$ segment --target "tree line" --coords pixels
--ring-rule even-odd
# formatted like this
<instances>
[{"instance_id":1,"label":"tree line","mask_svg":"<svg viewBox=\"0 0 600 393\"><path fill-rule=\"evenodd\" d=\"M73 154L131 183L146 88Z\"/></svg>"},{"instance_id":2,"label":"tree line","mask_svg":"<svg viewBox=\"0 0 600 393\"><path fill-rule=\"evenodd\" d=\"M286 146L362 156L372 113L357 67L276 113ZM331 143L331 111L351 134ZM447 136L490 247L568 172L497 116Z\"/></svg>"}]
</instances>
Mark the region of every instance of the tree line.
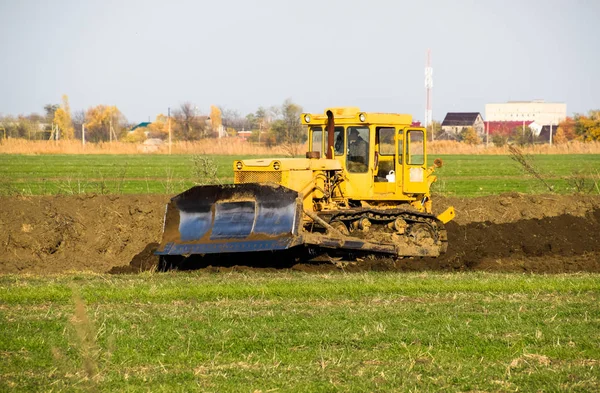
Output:
<instances>
[{"instance_id":1,"label":"tree line","mask_svg":"<svg viewBox=\"0 0 600 393\"><path fill-rule=\"evenodd\" d=\"M280 105L268 107L259 107L256 111L243 116L238 111L212 105L208 114L200 113L197 105L188 101L182 103L170 113L159 113L152 122L145 123L141 126L129 122L116 105L99 105L91 107L86 110L71 111L68 97L64 95L60 104L49 104L44 106L44 114L33 113L28 115L10 116L0 116L0 138L19 138L33 140L61 139L66 140L82 139L82 129L85 128L85 140L91 142L106 142L114 139L127 142L141 142L149 138L167 139L170 128L172 140L189 141L226 136L237 136L238 131L251 131L250 140L271 145L287 143L300 143L306 141L306 133L300 121L301 106L288 99Z\"/></svg>"},{"instance_id":2,"label":"tree line","mask_svg":"<svg viewBox=\"0 0 600 393\"><path fill-rule=\"evenodd\" d=\"M115 105L99 105L91 107L86 110L71 111L68 97L64 95L60 104L49 104L44 106L44 114L36 114L13 116L0 116L0 138L20 138L32 140L55 139L82 139L82 126L85 126L85 140L92 142L103 142L115 139L128 142L141 142L149 138L167 139L170 129L173 140L190 141L223 136L237 136L239 131L249 131L251 134L248 139L253 142L259 142L269 145L303 143L306 139L306 132L299 118L304 108L287 98L282 104L269 107L259 107L256 111L243 116L238 111L212 105L208 114L202 114L196 105L188 101L181 104L170 114L159 113L153 121L143 127L133 129L136 125L129 122ZM586 114L576 114L572 117L568 117L553 130L553 143L560 144L574 140L585 141L600 141L600 110L591 110ZM498 146L509 144L527 145L538 142L534 131L529 127L518 126L510 129L503 129L490 136L490 142ZM481 144L483 138L471 127L466 127L456 135L444 135L440 122L435 121L428 127L429 135L435 139L451 139L470 144Z\"/></svg>"}]
</instances>

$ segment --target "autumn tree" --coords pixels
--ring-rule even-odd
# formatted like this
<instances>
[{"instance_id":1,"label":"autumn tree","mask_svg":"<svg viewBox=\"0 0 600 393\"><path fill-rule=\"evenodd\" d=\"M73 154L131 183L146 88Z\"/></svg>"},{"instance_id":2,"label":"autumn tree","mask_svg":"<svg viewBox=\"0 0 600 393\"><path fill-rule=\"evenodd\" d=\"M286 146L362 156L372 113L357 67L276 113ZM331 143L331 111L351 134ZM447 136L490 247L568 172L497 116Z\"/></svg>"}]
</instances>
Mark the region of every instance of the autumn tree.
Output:
<instances>
[{"instance_id":1,"label":"autumn tree","mask_svg":"<svg viewBox=\"0 0 600 393\"><path fill-rule=\"evenodd\" d=\"M147 127L149 132L148 137L151 138L155 138L164 139L168 138L168 124L169 120L167 116L163 114L158 114L153 122Z\"/></svg>"},{"instance_id":2,"label":"autumn tree","mask_svg":"<svg viewBox=\"0 0 600 393\"><path fill-rule=\"evenodd\" d=\"M557 136L559 132L563 134L564 138L569 141L577 138L576 123L575 119L571 117L567 117L566 119L559 123L558 127L556 131Z\"/></svg>"},{"instance_id":3,"label":"autumn tree","mask_svg":"<svg viewBox=\"0 0 600 393\"><path fill-rule=\"evenodd\" d=\"M53 123L59 127L61 139L70 140L74 138L74 129L73 124L71 118L71 113L67 95L62 95L62 103L58 109L57 108L54 114Z\"/></svg>"},{"instance_id":4,"label":"autumn tree","mask_svg":"<svg viewBox=\"0 0 600 393\"><path fill-rule=\"evenodd\" d=\"M140 143L146 140L147 138L146 134L149 133L149 129L146 127L139 127L132 131L128 131L126 135L122 138L121 139L122 142L139 143Z\"/></svg>"},{"instance_id":5,"label":"autumn tree","mask_svg":"<svg viewBox=\"0 0 600 393\"><path fill-rule=\"evenodd\" d=\"M124 136L123 134L126 133L125 122L125 118L116 106L112 106L98 105L87 110L85 115L86 123L86 139L92 142L97 142L111 140L111 129L117 137Z\"/></svg>"},{"instance_id":6,"label":"autumn tree","mask_svg":"<svg viewBox=\"0 0 600 393\"><path fill-rule=\"evenodd\" d=\"M565 137L565 133L564 129L559 127L556 131L552 138L552 142L555 144L563 144L568 142L568 140L566 136Z\"/></svg>"},{"instance_id":7,"label":"autumn tree","mask_svg":"<svg viewBox=\"0 0 600 393\"><path fill-rule=\"evenodd\" d=\"M211 105L210 117L212 132L218 136L221 129L223 125L222 118L222 113L220 108L214 105Z\"/></svg>"},{"instance_id":8,"label":"autumn tree","mask_svg":"<svg viewBox=\"0 0 600 393\"><path fill-rule=\"evenodd\" d=\"M461 132L460 137L460 141L464 142L465 143L473 145L477 145L481 143L481 140L477 133L477 131L472 127L465 127Z\"/></svg>"},{"instance_id":9,"label":"autumn tree","mask_svg":"<svg viewBox=\"0 0 600 393\"><path fill-rule=\"evenodd\" d=\"M596 141L600 140L600 110L593 110L589 111L588 116L577 114L575 116L575 129L579 139L586 141Z\"/></svg>"}]
</instances>

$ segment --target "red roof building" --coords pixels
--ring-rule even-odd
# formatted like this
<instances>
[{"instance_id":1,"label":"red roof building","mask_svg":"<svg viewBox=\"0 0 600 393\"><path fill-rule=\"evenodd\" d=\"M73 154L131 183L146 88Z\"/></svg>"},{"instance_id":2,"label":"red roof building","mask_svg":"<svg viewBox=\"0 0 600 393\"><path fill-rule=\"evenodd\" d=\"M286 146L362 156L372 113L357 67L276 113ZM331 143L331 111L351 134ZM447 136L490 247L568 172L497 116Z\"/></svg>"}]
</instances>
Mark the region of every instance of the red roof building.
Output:
<instances>
[{"instance_id":1,"label":"red roof building","mask_svg":"<svg viewBox=\"0 0 600 393\"><path fill-rule=\"evenodd\" d=\"M517 128L523 126L523 123L527 127L534 123L534 121L529 120L527 121L488 121L484 122L485 129L489 134L491 136L495 135L508 136Z\"/></svg>"}]
</instances>

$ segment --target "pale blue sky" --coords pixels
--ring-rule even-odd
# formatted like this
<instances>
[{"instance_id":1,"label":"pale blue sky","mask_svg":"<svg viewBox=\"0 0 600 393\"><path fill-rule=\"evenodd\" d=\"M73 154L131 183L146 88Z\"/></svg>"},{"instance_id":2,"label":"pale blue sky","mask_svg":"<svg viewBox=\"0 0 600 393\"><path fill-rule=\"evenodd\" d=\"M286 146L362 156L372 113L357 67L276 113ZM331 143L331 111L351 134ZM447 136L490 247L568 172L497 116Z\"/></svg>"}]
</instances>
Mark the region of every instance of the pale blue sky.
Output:
<instances>
[{"instance_id":1,"label":"pale blue sky","mask_svg":"<svg viewBox=\"0 0 600 393\"><path fill-rule=\"evenodd\" d=\"M41 113L46 103L59 103L62 94L69 94L72 111L99 104L117 105L130 122L144 121L185 101L194 102L204 114L212 103L247 114L258 107L276 105L290 97L307 111L318 112L329 106L360 106L364 111L407 112L422 121L425 108L424 73L426 50L431 47L434 71L433 118L441 121L447 111L484 111L485 103L535 99L566 102L568 114L600 108L600 0L408 1L312 1L255 0L215 1L113 1L52 1L0 0L0 114Z\"/></svg>"}]
</instances>

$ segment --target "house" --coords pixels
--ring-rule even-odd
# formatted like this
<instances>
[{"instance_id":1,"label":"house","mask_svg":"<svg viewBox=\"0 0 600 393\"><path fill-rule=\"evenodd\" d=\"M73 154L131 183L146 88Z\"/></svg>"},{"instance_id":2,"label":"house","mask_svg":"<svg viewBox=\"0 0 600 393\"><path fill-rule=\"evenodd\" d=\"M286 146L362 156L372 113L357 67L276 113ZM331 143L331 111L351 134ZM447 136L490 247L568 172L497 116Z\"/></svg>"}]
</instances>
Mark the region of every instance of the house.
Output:
<instances>
[{"instance_id":1,"label":"house","mask_svg":"<svg viewBox=\"0 0 600 393\"><path fill-rule=\"evenodd\" d=\"M138 128L146 128L151 124L153 124L150 122L142 122L132 127L129 131L129 132L133 132L134 131Z\"/></svg>"},{"instance_id":2,"label":"house","mask_svg":"<svg viewBox=\"0 0 600 393\"><path fill-rule=\"evenodd\" d=\"M465 129L472 126L477 132L479 136L483 136L485 132L483 118L479 112L448 112L442 123L442 132L450 137L456 137Z\"/></svg>"}]
</instances>

